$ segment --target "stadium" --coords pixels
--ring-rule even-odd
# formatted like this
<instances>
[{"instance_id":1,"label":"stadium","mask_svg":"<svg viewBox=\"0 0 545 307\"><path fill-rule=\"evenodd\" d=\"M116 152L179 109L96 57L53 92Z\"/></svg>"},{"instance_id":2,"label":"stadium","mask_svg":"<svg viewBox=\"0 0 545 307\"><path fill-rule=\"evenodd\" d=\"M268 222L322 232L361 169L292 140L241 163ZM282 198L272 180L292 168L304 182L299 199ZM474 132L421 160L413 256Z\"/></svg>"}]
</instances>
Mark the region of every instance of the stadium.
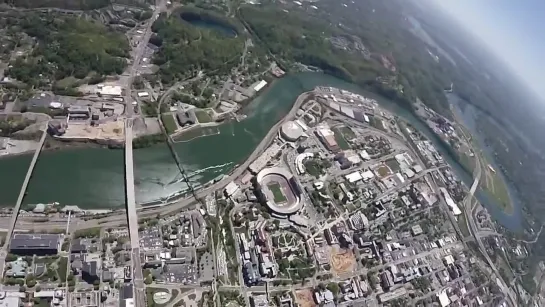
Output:
<instances>
[{"instance_id":1,"label":"stadium","mask_svg":"<svg viewBox=\"0 0 545 307\"><path fill-rule=\"evenodd\" d=\"M260 187L261 198L266 204L270 210L279 215L290 215L296 213L302 208L301 195L301 190L299 185L291 173L287 169L279 167L272 167L261 170L257 175L257 181Z\"/></svg>"}]
</instances>

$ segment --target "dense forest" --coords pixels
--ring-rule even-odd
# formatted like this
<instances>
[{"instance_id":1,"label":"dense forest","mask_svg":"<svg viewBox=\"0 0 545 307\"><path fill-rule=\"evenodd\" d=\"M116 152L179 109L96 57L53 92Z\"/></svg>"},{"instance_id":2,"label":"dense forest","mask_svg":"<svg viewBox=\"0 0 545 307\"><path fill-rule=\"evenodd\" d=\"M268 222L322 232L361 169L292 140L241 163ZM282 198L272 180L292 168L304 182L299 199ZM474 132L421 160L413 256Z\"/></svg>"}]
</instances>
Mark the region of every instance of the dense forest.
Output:
<instances>
[{"instance_id":1,"label":"dense forest","mask_svg":"<svg viewBox=\"0 0 545 307\"><path fill-rule=\"evenodd\" d=\"M436 63L428 53L424 45L416 40L413 36L399 20L403 20L402 13L390 7L390 4L372 0L374 11L369 10L369 3L365 4L354 3L349 9L334 1L320 2L321 10L316 10L306 6L303 11L299 8L287 11L272 5L244 6L239 9L239 16L270 50L274 54L281 59L317 67L328 73L372 89L409 105L418 97L429 106L447 116L451 116L443 91L451 81L447 73L450 66ZM372 58L365 58L361 53L334 48L328 39L334 37L354 37L361 41L372 54ZM392 58L396 68L395 72L385 69L378 59L383 56ZM395 80L395 84L385 84L376 81L378 76Z\"/></svg>"},{"instance_id":2,"label":"dense forest","mask_svg":"<svg viewBox=\"0 0 545 307\"><path fill-rule=\"evenodd\" d=\"M243 50L244 42L241 37L228 37L216 31L196 27L182 20L178 14L172 14L171 16L161 15L153 25L152 30L155 33L150 42L160 47L158 52L154 58L154 63L160 66L161 81L166 84L169 84L196 74L200 70L212 73L213 72L218 75L228 74L233 66L237 64Z\"/></svg>"},{"instance_id":3,"label":"dense forest","mask_svg":"<svg viewBox=\"0 0 545 307\"><path fill-rule=\"evenodd\" d=\"M117 33L109 30L103 25L92 21L71 17L46 15L28 14L23 18L13 18L6 21L12 29L18 29L36 39L35 47L28 55L19 57L12 63L12 67L5 74L33 86L43 86L49 84L53 81L73 76L79 79L85 78L92 72L101 75L121 74L126 65L126 59L129 55L129 43L122 33Z\"/></svg>"}]
</instances>

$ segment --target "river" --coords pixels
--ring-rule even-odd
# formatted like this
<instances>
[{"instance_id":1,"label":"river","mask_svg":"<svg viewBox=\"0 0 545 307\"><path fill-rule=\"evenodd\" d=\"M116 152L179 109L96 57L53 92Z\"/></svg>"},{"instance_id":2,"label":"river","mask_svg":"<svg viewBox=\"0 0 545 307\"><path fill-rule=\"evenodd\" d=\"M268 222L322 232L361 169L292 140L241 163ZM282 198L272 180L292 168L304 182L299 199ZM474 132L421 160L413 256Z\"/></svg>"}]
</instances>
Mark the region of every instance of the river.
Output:
<instances>
[{"instance_id":1,"label":"river","mask_svg":"<svg viewBox=\"0 0 545 307\"><path fill-rule=\"evenodd\" d=\"M220 133L193 139L189 141L176 143L175 148L194 185L203 184L229 171L246 159L273 125L287 114L298 96L303 92L311 90L317 86L333 86L375 98L385 108L403 118L433 141L460 179L470 185L472 181L471 175L466 173L460 165L455 162L444 145L431 130L407 110L392 102L364 91L355 85L327 75L309 72L288 75L275 81L248 106L246 110L248 117L240 122L228 122L215 128L205 128ZM120 150L94 149L75 149L63 151L45 152L40 156L28 189L25 203L53 202L57 201L65 205L77 205L83 208L114 208L124 205L124 181L123 152ZM162 144L151 147L134 150L135 179L137 203L141 204L169 196L187 188L166 145ZM0 204L7 206L14 204L20 186L30 159L27 155L0 159L1 184L10 188L0 192ZM515 207L515 215L503 218L492 210L492 215L508 228L515 228L520 222L520 208ZM476 195L486 206L491 208L495 205L483 195ZM9 181L4 174L14 174Z\"/></svg>"}]
</instances>

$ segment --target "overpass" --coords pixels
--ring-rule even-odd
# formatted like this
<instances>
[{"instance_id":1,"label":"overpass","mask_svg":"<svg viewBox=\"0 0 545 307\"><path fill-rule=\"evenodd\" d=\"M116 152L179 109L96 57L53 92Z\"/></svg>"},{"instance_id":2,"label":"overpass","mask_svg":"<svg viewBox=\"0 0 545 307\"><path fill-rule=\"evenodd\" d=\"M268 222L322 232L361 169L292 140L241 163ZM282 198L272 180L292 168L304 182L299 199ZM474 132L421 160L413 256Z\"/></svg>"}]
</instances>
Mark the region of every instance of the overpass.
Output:
<instances>
[{"instance_id":1,"label":"overpass","mask_svg":"<svg viewBox=\"0 0 545 307\"><path fill-rule=\"evenodd\" d=\"M5 258L8 252L11 239L13 235L19 212L32 174L40 153L42 149L46 139L47 135L47 130L49 121L45 122L45 127L40 140L38 146L35 151L24 180L17 199L15 207L13 209L9 224L7 229L5 241L0 251L0 271L3 275L5 262Z\"/></svg>"}]
</instances>

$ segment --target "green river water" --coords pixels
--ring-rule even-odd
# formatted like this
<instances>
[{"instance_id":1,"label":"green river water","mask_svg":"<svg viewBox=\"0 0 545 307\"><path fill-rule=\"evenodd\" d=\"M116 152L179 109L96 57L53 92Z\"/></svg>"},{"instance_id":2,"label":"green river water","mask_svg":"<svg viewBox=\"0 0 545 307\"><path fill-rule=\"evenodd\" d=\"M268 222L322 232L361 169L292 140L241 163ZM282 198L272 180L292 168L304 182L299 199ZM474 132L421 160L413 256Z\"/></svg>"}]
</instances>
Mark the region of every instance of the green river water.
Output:
<instances>
[{"instance_id":1,"label":"green river water","mask_svg":"<svg viewBox=\"0 0 545 307\"><path fill-rule=\"evenodd\" d=\"M299 73L286 76L277 80L267 88L248 106L245 113L249 116L240 122L229 122L213 128L191 132L197 137L189 141L176 143L175 148L194 186L205 183L229 171L248 157L272 126L287 114L298 96L303 92L311 90L317 86L333 86L369 96L375 96L352 84L348 83L334 77L318 73ZM41 154L30 182L24 202L32 204L38 203L59 202L64 205L76 205L82 208L116 208L124 205L124 156L122 150L88 148L46 152ZM167 197L187 188L166 144L162 144L134 151L134 164L136 195L137 203L142 204ZM0 159L0 206L13 206L32 156L25 155ZM382 106L408 121L432 140L460 178L466 182L471 182L471 177L452 158L444 146L432 132L409 112L394 103L379 97L375 97ZM212 135L200 137L201 132Z\"/></svg>"}]
</instances>

